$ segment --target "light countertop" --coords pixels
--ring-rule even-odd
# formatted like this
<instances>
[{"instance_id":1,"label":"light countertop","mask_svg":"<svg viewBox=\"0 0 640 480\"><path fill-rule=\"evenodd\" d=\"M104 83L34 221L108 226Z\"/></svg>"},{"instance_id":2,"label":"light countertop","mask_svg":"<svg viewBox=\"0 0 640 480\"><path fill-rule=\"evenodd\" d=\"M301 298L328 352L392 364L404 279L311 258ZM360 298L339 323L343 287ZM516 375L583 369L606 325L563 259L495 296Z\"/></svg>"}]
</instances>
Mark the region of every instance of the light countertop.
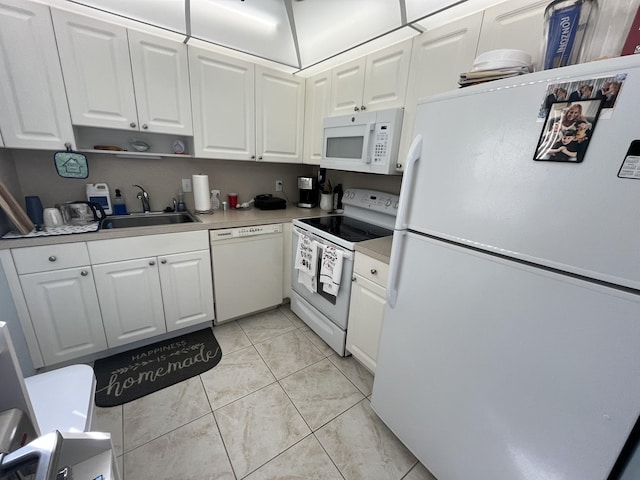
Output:
<instances>
[{"instance_id":1,"label":"light countertop","mask_svg":"<svg viewBox=\"0 0 640 480\"><path fill-rule=\"evenodd\" d=\"M356 252L359 252L385 263L389 265L390 259L391 249L393 236L387 236L389 237L384 237L357 243L355 247Z\"/></svg>"},{"instance_id":2,"label":"light countertop","mask_svg":"<svg viewBox=\"0 0 640 480\"><path fill-rule=\"evenodd\" d=\"M285 209L275 210L261 210L254 207L248 210L231 210L225 211L217 210L212 214L197 214L196 216L202 222L144 227L137 227L102 230L88 233L8 239L0 239L0 249L79 242L138 236L202 230L208 230L276 223L287 223L297 218L313 217L327 215L327 212L318 208L308 209L289 206Z\"/></svg>"}]
</instances>

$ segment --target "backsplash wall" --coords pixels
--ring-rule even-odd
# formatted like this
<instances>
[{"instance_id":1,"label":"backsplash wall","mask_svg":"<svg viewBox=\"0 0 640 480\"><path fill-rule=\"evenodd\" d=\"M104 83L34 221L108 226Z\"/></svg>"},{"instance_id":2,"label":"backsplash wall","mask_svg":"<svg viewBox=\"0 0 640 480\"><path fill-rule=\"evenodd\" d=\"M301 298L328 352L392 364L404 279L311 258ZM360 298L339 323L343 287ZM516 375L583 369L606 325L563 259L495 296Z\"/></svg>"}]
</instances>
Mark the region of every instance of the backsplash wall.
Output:
<instances>
[{"instance_id":1,"label":"backsplash wall","mask_svg":"<svg viewBox=\"0 0 640 480\"><path fill-rule=\"evenodd\" d=\"M240 202L248 201L256 195L266 193L283 196L275 191L275 180L283 180L284 192L291 203L298 202L297 177L303 175L316 175L319 167L311 165L285 164L186 158L141 159L121 158L111 155L88 154L89 175L87 179L67 179L59 177L54 168L52 152L44 151L12 150L19 187L17 197L24 206L24 195L39 195L45 208L62 202L85 199L85 184L103 182L108 183L112 197L116 188L120 188L125 198L128 210L132 212L141 211L141 205L135 196L139 190L131 185L140 184L149 193L152 210L161 210L170 205L181 189L181 179L190 178L194 174L208 174L210 188L220 189L224 201L228 192L238 192ZM337 171L329 171L327 176L333 185L341 183L344 187L371 188L392 193L399 193L401 176L385 176ZM193 193L185 193L185 202L189 210L193 210Z\"/></svg>"}]
</instances>

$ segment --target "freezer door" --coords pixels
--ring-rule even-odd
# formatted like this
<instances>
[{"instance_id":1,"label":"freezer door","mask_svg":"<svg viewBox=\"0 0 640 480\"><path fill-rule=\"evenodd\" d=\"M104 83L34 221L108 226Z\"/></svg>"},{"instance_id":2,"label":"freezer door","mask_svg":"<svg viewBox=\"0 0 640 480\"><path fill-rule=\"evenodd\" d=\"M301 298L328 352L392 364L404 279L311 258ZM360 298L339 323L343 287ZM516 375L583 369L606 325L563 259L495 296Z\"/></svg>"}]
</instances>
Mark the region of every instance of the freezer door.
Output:
<instances>
[{"instance_id":1,"label":"freezer door","mask_svg":"<svg viewBox=\"0 0 640 480\"><path fill-rule=\"evenodd\" d=\"M631 142L640 138L637 126L640 101L640 55L562 68L550 81L548 72L540 72L526 76L527 81L507 80L466 88L454 93L432 98L418 106L414 132L423 136L423 149L412 179L404 178L402 189L410 188L406 222L411 230L430 234L609 282L640 289L640 233L638 209L640 202L640 181L617 176ZM612 76L619 73L627 75L613 110L607 110L597 123L582 163L535 161L534 155L544 123L536 120L549 84L571 81L589 83L589 79Z\"/></svg>"},{"instance_id":2,"label":"freezer door","mask_svg":"<svg viewBox=\"0 0 640 480\"><path fill-rule=\"evenodd\" d=\"M397 233L393 243L401 245L396 307L386 309L371 404L378 415L436 477L449 480L489 479L496 480L566 479L601 480L607 477L640 412L640 297L414 234Z\"/></svg>"}]
</instances>

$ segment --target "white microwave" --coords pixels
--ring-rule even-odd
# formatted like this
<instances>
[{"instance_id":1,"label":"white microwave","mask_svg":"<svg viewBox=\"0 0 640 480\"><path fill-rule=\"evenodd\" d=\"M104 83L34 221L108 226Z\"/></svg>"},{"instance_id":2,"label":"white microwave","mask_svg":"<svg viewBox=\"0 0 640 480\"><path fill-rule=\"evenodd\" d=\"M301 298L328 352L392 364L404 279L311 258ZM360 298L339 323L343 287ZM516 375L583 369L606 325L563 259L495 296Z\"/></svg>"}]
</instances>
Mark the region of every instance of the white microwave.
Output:
<instances>
[{"instance_id":1,"label":"white microwave","mask_svg":"<svg viewBox=\"0 0 640 480\"><path fill-rule=\"evenodd\" d=\"M331 169L380 174L400 174L396 168L404 108L397 108L370 112L361 112L342 116L330 117L325 118L323 122L323 143L321 167Z\"/></svg>"}]
</instances>

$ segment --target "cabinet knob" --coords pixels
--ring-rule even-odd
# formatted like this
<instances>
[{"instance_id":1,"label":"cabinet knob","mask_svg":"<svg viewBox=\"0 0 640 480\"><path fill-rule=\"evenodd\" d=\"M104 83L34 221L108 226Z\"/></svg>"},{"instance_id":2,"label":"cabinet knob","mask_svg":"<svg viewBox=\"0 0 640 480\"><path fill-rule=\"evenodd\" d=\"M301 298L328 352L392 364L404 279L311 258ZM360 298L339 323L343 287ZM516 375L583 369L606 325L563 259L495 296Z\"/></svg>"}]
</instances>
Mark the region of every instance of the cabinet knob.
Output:
<instances>
[{"instance_id":1,"label":"cabinet knob","mask_svg":"<svg viewBox=\"0 0 640 480\"><path fill-rule=\"evenodd\" d=\"M135 122L131 122L130 125L131 128L136 128L136 124Z\"/></svg>"},{"instance_id":2,"label":"cabinet knob","mask_svg":"<svg viewBox=\"0 0 640 480\"><path fill-rule=\"evenodd\" d=\"M51 262L55 262L57 259L57 257L52 255L53 256L51 256L47 259Z\"/></svg>"},{"instance_id":3,"label":"cabinet knob","mask_svg":"<svg viewBox=\"0 0 640 480\"><path fill-rule=\"evenodd\" d=\"M167 260L166 259L162 259L161 262L161 264L166 264L167 262Z\"/></svg>"},{"instance_id":4,"label":"cabinet knob","mask_svg":"<svg viewBox=\"0 0 640 480\"><path fill-rule=\"evenodd\" d=\"M373 268L370 271L370 272L372 275L376 275L377 274L377 270Z\"/></svg>"},{"instance_id":5,"label":"cabinet knob","mask_svg":"<svg viewBox=\"0 0 640 480\"><path fill-rule=\"evenodd\" d=\"M258 159L258 160L262 160L263 158L263 156L259 156Z\"/></svg>"},{"instance_id":6,"label":"cabinet knob","mask_svg":"<svg viewBox=\"0 0 640 480\"><path fill-rule=\"evenodd\" d=\"M351 280L353 281L351 282L356 282L356 277L354 276L352 276Z\"/></svg>"},{"instance_id":7,"label":"cabinet knob","mask_svg":"<svg viewBox=\"0 0 640 480\"><path fill-rule=\"evenodd\" d=\"M149 260L149 265L151 266L155 265L156 262L152 260L150 262Z\"/></svg>"},{"instance_id":8,"label":"cabinet knob","mask_svg":"<svg viewBox=\"0 0 640 480\"><path fill-rule=\"evenodd\" d=\"M256 158L255 155L250 155L252 156L249 158L254 159Z\"/></svg>"},{"instance_id":9,"label":"cabinet knob","mask_svg":"<svg viewBox=\"0 0 640 480\"><path fill-rule=\"evenodd\" d=\"M356 111L356 112L360 110L360 109L357 105L355 108L354 106L354 111Z\"/></svg>"},{"instance_id":10,"label":"cabinet knob","mask_svg":"<svg viewBox=\"0 0 640 480\"><path fill-rule=\"evenodd\" d=\"M86 276L88 275L88 271L86 270L82 270L81 272L81 276Z\"/></svg>"},{"instance_id":11,"label":"cabinet knob","mask_svg":"<svg viewBox=\"0 0 640 480\"><path fill-rule=\"evenodd\" d=\"M366 106L362 105L360 109L363 111L367 110L366 109Z\"/></svg>"},{"instance_id":12,"label":"cabinet knob","mask_svg":"<svg viewBox=\"0 0 640 480\"><path fill-rule=\"evenodd\" d=\"M142 128L146 130L147 128L148 130L148 128L147 124L143 124L142 127Z\"/></svg>"},{"instance_id":13,"label":"cabinet knob","mask_svg":"<svg viewBox=\"0 0 640 480\"><path fill-rule=\"evenodd\" d=\"M396 165L396 169L398 169L398 170L402 168L402 164L398 163Z\"/></svg>"}]
</instances>

